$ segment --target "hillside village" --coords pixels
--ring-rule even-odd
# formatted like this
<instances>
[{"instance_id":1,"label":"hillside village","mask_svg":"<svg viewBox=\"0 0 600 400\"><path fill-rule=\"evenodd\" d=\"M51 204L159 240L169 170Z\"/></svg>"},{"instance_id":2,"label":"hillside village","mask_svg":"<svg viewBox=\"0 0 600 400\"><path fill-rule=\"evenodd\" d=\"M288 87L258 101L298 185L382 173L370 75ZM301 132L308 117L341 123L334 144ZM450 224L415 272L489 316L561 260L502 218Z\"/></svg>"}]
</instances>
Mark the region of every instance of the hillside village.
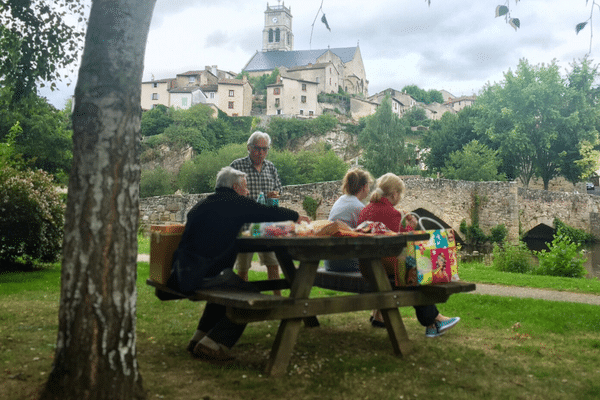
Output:
<instances>
[{"instance_id":1,"label":"hillside village","mask_svg":"<svg viewBox=\"0 0 600 400\"><path fill-rule=\"evenodd\" d=\"M419 102L409 95L397 89L389 88L372 95L368 94L368 81L361 54L360 47L332 48L317 50L294 50L291 7L286 7L285 3L271 6L267 3L262 34L263 44L262 51L257 51L244 66L242 79L235 79L240 76L233 72L218 69L216 65L208 66L200 70L182 72L174 78L161 78L141 83L141 108L148 111L160 104L165 106L186 109L198 103L206 104L233 117L259 115L304 118L317 117L340 106L329 103L326 98L318 95L344 93L350 96L344 108L345 113L355 120L375 113L386 94L390 95L393 112L401 117L414 107L423 108L428 119L439 120L445 112L456 113L476 100L476 96L456 97L447 91L441 90L444 102L427 104ZM266 96L253 93L253 88L248 79L272 74L277 69L279 73L274 84L267 85ZM253 99L267 104L264 108L253 108Z\"/></svg>"}]
</instances>

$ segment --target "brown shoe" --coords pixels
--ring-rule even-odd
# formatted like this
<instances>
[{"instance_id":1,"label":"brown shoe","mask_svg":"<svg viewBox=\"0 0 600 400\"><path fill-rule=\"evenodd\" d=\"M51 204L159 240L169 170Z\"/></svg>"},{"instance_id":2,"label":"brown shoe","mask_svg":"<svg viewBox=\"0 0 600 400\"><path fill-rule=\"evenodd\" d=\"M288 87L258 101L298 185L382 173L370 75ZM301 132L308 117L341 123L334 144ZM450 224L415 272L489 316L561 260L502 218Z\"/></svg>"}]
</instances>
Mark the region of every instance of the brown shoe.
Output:
<instances>
[{"instance_id":1,"label":"brown shoe","mask_svg":"<svg viewBox=\"0 0 600 400\"><path fill-rule=\"evenodd\" d=\"M235 357L231 356L224 352L221 348L217 351L214 350L206 346L201 343L197 343L193 351L193 356L203 361L216 365L229 365L235 361Z\"/></svg>"},{"instance_id":2,"label":"brown shoe","mask_svg":"<svg viewBox=\"0 0 600 400\"><path fill-rule=\"evenodd\" d=\"M187 352L188 352L193 355L193 352L195 347L198 342L199 341L190 340L186 348Z\"/></svg>"}]
</instances>

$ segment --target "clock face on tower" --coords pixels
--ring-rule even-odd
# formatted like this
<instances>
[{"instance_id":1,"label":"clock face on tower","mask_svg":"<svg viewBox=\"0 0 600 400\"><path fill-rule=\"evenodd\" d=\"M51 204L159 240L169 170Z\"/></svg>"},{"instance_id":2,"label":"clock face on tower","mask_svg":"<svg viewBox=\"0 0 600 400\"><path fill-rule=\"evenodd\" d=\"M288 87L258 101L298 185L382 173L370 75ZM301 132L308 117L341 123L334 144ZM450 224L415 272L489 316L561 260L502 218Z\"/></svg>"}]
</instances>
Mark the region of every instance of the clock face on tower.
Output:
<instances>
[{"instance_id":1,"label":"clock face on tower","mask_svg":"<svg viewBox=\"0 0 600 400\"><path fill-rule=\"evenodd\" d=\"M273 17L272 19L273 23L277 23L278 20L277 17Z\"/></svg>"}]
</instances>

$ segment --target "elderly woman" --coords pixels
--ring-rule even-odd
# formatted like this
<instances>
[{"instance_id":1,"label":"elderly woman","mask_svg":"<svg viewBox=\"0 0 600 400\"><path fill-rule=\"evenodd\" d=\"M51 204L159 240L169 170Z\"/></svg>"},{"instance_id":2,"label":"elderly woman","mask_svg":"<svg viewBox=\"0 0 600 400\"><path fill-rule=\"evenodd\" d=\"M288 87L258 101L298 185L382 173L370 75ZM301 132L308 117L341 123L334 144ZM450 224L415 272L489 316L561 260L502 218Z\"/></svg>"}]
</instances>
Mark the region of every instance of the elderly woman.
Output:
<instances>
[{"instance_id":1,"label":"elderly woman","mask_svg":"<svg viewBox=\"0 0 600 400\"><path fill-rule=\"evenodd\" d=\"M358 223L366 221L381 222L389 229L395 232L404 232L413 230L417 222L411 214L403 221L403 214L394 207L399 203L405 190L404 182L399 177L392 173L387 173L376 180L376 188L370 198L370 203L360 211ZM416 315L421 325L426 327L425 337L439 337L459 322L460 317L449 318L441 315L435 305L428 306L415 306ZM388 275L393 275L397 267L398 259L394 258L382 260ZM372 325L378 327L385 327L380 313L375 309L371 318Z\"/></svg>"},{"instance_id":2,"label":"elderly woman","mask_svg":"<svg viewBox=\"0 0 600 400\"><path fill-rule=\"evenodd\" d=\"M342 221L351 228L357 227L360 212L365 206L362 202L367 196L370 190L370 186L374 180L372 176L367 172L358 168L353 168L347 172L342 181L342 190L343 194L334 204L331 209L328 220L333 221ZM358 259L346 259L342 260L325 260L324 263L326 271L343 272L360 272L359 268Z\"/></svg>"}]
</instances>

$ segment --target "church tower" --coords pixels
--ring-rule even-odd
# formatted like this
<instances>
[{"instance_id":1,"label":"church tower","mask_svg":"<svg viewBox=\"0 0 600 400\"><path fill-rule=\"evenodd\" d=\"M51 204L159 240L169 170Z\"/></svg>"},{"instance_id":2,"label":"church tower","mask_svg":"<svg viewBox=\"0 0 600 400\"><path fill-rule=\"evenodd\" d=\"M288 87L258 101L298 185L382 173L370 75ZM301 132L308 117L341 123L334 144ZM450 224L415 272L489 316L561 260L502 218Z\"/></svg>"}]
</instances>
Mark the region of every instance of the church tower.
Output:
<instances>
[{"instance_id":1,"label":"church tower","mask_svg":"<svg viewBox=\"0 0 600 400\"><path fill-rule=\"evenodd\" d=\"M263 52L270 51L289 51L293 50L293 41L291 8L286 8L284 4L280 5L278 0L278 5L270 6L267 2L267 8L265 12L265 22L263 32Z\"/></svg>"}]
</instances>

